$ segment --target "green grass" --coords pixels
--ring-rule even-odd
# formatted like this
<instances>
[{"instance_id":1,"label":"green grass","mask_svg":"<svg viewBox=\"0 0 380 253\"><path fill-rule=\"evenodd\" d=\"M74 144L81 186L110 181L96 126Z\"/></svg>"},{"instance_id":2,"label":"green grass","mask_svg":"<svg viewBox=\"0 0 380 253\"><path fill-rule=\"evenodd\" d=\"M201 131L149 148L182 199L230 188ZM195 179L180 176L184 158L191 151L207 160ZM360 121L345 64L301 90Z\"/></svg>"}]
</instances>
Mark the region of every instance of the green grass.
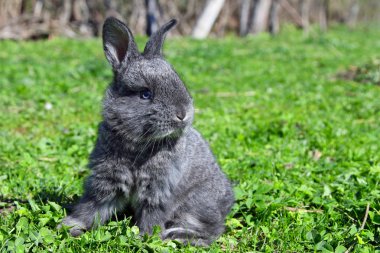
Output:
<instances>
[{"instance_id":1,"label":"green grass","mask_svg":"<svg viewBox=\"0 0 380 253\"><path fill-rule=\"evenodd\" d=\"M196 109L194 125L210 143L223 169L235 185L236 203L227 220L226 233L206 251L249 252L257 251L264 252L343 252L347 249L358 252L380 252L380 89L378 85L337 79L336 74L350 67L364 65L380 57L380 31L374 29L348 30L339 27L322 36L315 31L306 38L301 32L288 28L275 38L266 35L242 39L231 37L221 40L212 39L200 41L183 38L168 39L164 49L167 58L180 74L194 97ZM105 59L100 40L80 40L54 39L48 41L26 42L0 41L0 251L63 252L198 252L203 249L182 246L174 242L161 242L157 236L139 238L137 229L127 220L113 221L78 238L71 238L66 231L56 231L56 227L64 216L63 206L76 200L82 192L82 183L88 172L86 168L87 158L96 138L96 130L100 117L102 95L113 74ZM371 205L364 229L360 230L367 204ZM142 48L144 39L137 40Z\"/></svg>"}]
</instances>

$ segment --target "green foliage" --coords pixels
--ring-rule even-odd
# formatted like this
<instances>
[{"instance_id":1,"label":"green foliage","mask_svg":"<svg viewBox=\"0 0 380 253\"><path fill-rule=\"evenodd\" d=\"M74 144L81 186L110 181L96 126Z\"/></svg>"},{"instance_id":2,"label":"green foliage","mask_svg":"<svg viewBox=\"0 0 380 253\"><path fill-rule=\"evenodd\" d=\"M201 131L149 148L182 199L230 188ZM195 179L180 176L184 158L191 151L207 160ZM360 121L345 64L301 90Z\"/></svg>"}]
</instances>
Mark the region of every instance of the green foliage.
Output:
<instances>
[{"instance_id":1,"label":"green foliage","mask_svg":"<svg viewBox=\"0 0 380 253\"><path fill-rule=\"evenodd\" d=\"M380 56L379 31L372 29L353 31L337 28L325 35L313 34L305 38L300 32L289 28L276 38L264 35L242 39L232 37L220 40L197 41L185 38L169 39L165 47L166 56L183 78L194 98L196 107L195 126L209 141L223 169L235 184L236 203L226 222L226 233L206 251L249 252L343 252L347 250L359 252L379 252L380 232L380 91L378 85L365 85L352 81L335 79L336 74L354 65L360 66ZM112 221L96 230L88 232L78 238L71 238L65 229L57 231L56 227L64 216L63 206L76 200L82 192L82 183L88 172L86 168L87 158L96 138L97 125L100 119L101 100L105 87L112 77L112 73L104 58L100 40L80 40L55 39L47 41L25 42L0 41L0 67L0 251L23 252L198 252L203 250L168 241L162 243L158 236L158 228L152 237L138 237L138 229L126 219ZM370 207L366 224L361 228L368 202ZM144 39L137 39L141 47Z\"/></svg>"},{"instance_id":2,"label":"green foliage","mask_svg":"<svg viewBox=\"0 0 380 253\"><path fill-rule=\"evenodd\" d=\"M354 80L358 82L369 83L380 85L380 59L373 59L371 62L363 66L359 67L357 67L356 72L356 74Z\"/></svg>"},{"instance_id":3,"label":"green foliage","mask_svg":"<svg viewBox=\"0 0 380 253\"><path fill-rule=\"evenodd\" d=\"M372 85L375 84L380 85L380 59L376 58L374 58L368 63L367 63L362 66L357 66L353 65L346 71L338 74L337 77L340 78L348 80L354 80L354 81Z\"/></svg>"}]
</instances>

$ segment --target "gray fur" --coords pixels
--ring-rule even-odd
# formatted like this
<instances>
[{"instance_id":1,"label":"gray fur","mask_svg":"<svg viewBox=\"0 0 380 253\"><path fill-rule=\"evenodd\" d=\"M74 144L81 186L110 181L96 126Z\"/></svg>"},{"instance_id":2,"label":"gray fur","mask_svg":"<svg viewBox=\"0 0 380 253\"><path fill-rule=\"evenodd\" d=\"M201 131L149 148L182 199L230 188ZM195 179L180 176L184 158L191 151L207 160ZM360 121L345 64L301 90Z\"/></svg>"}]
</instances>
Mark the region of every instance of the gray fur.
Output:
<instances>
[{"instance_id":1,"label":"gray fur","mask_svg":"<svg viewBox=\"0 0 380 253\"><path fill-rule=\"evenodd\" d=\"M104 98L103 119L99 126L98 138L90 159L89 166L92 171L85 184L85 192L80 201L74 207L72 213L63 220L63 224L70 226L70 233L74 236L105 222L114 214L128 209L133 215L133 220L140 229L141 233L151 233L154 225L161 225L162 239L174 239L187 243L203 246L208 245L224 231L224 221L234 201L233 193L230 183L219 167L207 143L191 125L194 113L192 99L180 78L169 64L162 58L161 49L165 35L177 22L172 20L161 28L148 42L143 54L138 53L132 34L123 23L113 18L108 18L104 24L103 39L105 54L114 71L114 80L107 90ZM148 89L153 92L153 99L142 99L140 92Z\"/></svg>"}]
</instances>

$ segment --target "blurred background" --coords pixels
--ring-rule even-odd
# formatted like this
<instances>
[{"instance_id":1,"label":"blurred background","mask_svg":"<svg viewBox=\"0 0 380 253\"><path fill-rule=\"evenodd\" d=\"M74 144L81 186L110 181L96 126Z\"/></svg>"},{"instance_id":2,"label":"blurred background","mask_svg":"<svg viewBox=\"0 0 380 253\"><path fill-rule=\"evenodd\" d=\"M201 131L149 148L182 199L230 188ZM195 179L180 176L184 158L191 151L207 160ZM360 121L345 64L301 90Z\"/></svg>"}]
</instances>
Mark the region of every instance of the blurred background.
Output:
<instances>
[{"instance_id":1,"label":"blurred background","mask_svg":"<svg viewBox=\"0 0 380 253\"><path fill-rule=\"evenodd\" d=\"M220 37L230 34L242 36L267 32L274 34L278 33L284 24L293 24L307 33L310 25L318 25L322 31L326 31L330 25L339 23L352 27L369 24L380 23L380 0L374 0L220 0L66 0L0 0L0 39L12 39L17 40L50 38L54 36L75 37L88 37L99 36L104 19L108 16L114 16L126 22L131 29L137 34L145 34L149 35L165 22L172 18L177 18L180 22L177 29L173 31L174 35L191 36L195 38L204 38L208 36Z\"/></svg>"}]
</instances>

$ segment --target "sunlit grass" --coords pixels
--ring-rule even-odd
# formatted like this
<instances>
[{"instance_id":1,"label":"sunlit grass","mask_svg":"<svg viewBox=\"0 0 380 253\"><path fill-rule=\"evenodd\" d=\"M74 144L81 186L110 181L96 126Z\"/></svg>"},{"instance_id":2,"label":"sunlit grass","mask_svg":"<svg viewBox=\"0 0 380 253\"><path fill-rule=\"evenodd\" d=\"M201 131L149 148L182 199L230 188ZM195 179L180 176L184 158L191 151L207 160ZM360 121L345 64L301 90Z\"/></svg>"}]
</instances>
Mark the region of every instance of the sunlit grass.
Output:
<instances>
[{"instance_id":1,"label":"sunlit grass","mask_svg":"<svg viewBox=\"0 0 380 253\"><path fill-rule=\"evenodd\" d=\"M199 41L183 38L169 38L165 46L165 55L183 78L194 98L196 109L195 126L209 142L223 169L234 183L237 202L227 220L226 233L206 251L246 252L250 251L305 252L319 250L342 252L346 250L379 250L380 230L380 87L370 83L363 84L336 78L336 74L351 67L371 63L380 56L380 32L373 29L354 31L337 28L324 35L313 32L308 37L288 27L282 34L274 38L266 35L241 39L231 37L221 40L214 39ZM138 251L144 252L163 251L193 252L200 249L181 246L173 242L161 242L157 236L138 238L136 228L128 220L112 222L78 238L72 238L64 231L57 232L55 228L64 215L62 205L72 202L81 194L83 179L88 173L86 168L87 158L96 138L97 125L100 120L101 100L105 89L112 77L112 72L103 55L101 42L97 40L82 40L54 39L49 41L23 42L0 41L0 251L105 252ZM368 203L370 207L364 229L360 229ZM139 45L143 48L144 39L138 38Z\"/></svg>"}]
</instances>

